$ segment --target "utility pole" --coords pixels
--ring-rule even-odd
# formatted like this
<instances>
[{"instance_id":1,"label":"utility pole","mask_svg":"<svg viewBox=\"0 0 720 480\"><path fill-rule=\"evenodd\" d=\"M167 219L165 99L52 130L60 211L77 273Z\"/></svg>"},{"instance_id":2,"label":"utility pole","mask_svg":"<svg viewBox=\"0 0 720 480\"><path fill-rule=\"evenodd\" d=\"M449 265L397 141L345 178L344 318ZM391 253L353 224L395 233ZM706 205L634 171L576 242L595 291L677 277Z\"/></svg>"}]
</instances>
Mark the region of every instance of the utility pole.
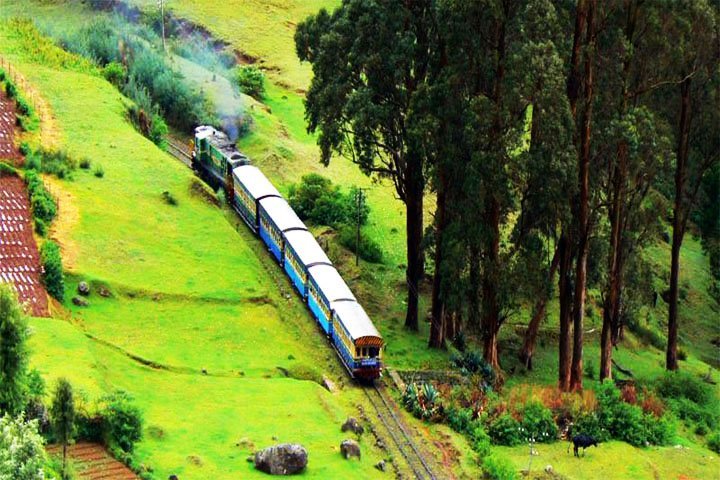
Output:
<instances>
[{"instance_id":1,"label":"utility pole","mask_svg":"<svg viewBox=\"0 0 720 480\"><path fill-rule=\"evenodd\" d=\"M356 241L356 266L359 266L360 236L361 230L360 232L362 214L363 196L363 188L358 187L356 191L357 210Z\"/></svg>"},{"instance_id":2,"label":"utility pole","mask_svg":"<svg viewBox=\"0 0 720 480\"><path fill-rule=\"evenodd\" d=\"M163 47L164 53L167 53L165 34L165 25L164 10L164 6L165 0L158 0L158 6L160 10L161 14L161 27L162 35Z\"/></svg>"}]
</instances>

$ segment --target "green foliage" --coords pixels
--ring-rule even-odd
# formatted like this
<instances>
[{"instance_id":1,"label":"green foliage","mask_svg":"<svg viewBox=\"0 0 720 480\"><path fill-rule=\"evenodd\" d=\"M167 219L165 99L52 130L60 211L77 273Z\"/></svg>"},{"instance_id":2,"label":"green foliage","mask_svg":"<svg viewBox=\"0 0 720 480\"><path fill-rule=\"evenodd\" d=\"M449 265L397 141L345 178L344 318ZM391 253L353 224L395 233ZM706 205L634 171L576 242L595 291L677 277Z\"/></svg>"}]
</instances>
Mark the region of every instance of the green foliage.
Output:
<instances>
[{"instance_id":1,"label":"green foliage","mask_svg":"<svg viewBox=\"0 0 720 480\"><path fill-rule=\"evenodd\" d=\"M540 402L530 402L523 407L522 414L523 418L521 424L527 437L539 443L548 443L556 441L558 437L558 429L553 418L551 411Z\"/></svg>"},{"instance_id":2,"label":"green foliage","mask_svg":"<svg viewBox=\"0 0 720 480\"><path fill-rule=\"evenodd\" d=\"M472 423L473 417L473 413L472 409L452 406L451 406L446 409L446 417L448 425L457 432L462 433L469 433Z\"/></svg>"},{"instance_id":3,"label":"green foliage","mask_svg":"<svg viewBox=\"0 0 720 480\"><path fill-rule=\"evenodd\" d=\"M104 78L118 88L121 88L125 84L127 77L127 71L123 64L118 62L112 61L105 65L102 71Z\"/></svg>"},{"instance_id":4,"label":"green foliage","mask_svg":"<svg viewBox=\"0 0 720 480\"><path fill-rule=\"evenodd\" d=\"M303 176L299 184L290 185L288 201L301 219L308 220L314 224L338 227L344 224L356 224L359 217L361 225L366 224L370 208L361 202L361 209L358 213L356 198L353 193L345 195L340 191L339 187L332 184L331 180L318 174L313 173Z\"/></svg>"},{"instance_id":5,"label":"green foliage","mask_svg":"<svg viewBox=\"0 0 720 480\"><path fill-rule=\"evenodd\" d=\"M26 422L23 415L14 418L6 414L0 420L0 478L11 480L41 480L45 478L43 473L46 457L42 438L39 434L37 420Z\"/></svg>"},{"instance_id":6,"label":"green foliage","mask_svg":"<svg viewBox=\"0 0 720 480\"><path fill-rule=\"evenodd\" d=\"M484 474L484 478L491 480L515 480L517 477L517 473L512 464L508 459L497 454L494 454L487 456L483 459L481 464Z\"/></svg>"},{"instance_id":7,"label":"green foliage","mask_svg":"<svg viewBox=\"0 0 720 480\"><path fill-rule=\"evenodd\" d=\"M361 230L360 235L359 249L358 250L357 233L356 227L345 225L340 228L338 235L338 239L340 244L354 253L356 253L364 260L371 263L382 263L384 255L381 245L368 236Z\"/></svg>"},{"instance_id":8,"label":"green foliage","mask_svg":"<svg viewBox=\"0 0 720 480\"><path fill-rule=\"evenodd\" d=\"M15 168L8 164L3 162L0 162L0 177L7 176L13 176L17 175L17 172Z\"/></svg>"},{"instance_id":9,"label":"green foliage","mask_svg":"<svg viewBox=\"0 0 720 480\"><path fill-rule=\"evenodd\" d=\"M55 200L46 189L42 180L35 170L28 170L25 174L25 181L27 185L33 216L48 225L53 221L57 214L57 206Z\"/></svg>"},{"instance_id":10,"label":"green foliage","mask_svg":"<svg viewBox=\"0 0 720 480\"><path fill-rule=\"evenodd\" d=\"M140 409L134 404L131 396L125 392L117 391L105 397L101 400L103 407L99 413L103 417L104 425L104 434L107 444L119 447L119 448L128 453L133 452L134 444L142 438L142 434L143 418Z\"/></svg>"},{"instance_id":11,"label":"green foliage","mask_svg":"<svg viewBox=\"0 0 720 480\"><path fill-rule=\"evenodd\" d=\"M103 178L105 174L104 170L102 166L103 165L97 165L95 168L93 173L95 177L99 178Z\"/></svg>"},{"instance_id":12,"label":"green foliage","mask_svg":"<svg viewBox=\"0 0 720 480\"><path fill-rule=\"evenodd\" d=\"M685 398L699 405L709 405L715 399L712 386L706 383L700 378L690 373L681 371L675 372L665 372L662 377L658 380L656 387L657 393L662 397L666 399L674 399Z\"/></svg>"},{"instance_id":13,"label":"green foliage","mask_svg":"<svg viewBox=\"0 0 720 480\"><path fill-rule=\"evenodd\" d=\"M442 409L440 394L432 384L428 383L424 383L419 387L414 383L409 383L403 393L402 400L406 410L410 412L417 418L425 420L439 420Z\"/></svg>"},{"instance_id":14,"label":"green foliage","mask_svg":"<svg viewBox=\"0 0 720 480\"><path fill-rule=\"evenodd\" d=\"M482 378L485 384L485 388L489 389L494 383L496 379L496 375L491 365L487 363L479 352L475 350L468 350L460 353L453 352L450 357L450 362L452 367L458 369L464 376L479 374Z\"/></svg>"},{"instance_id":15,"label":"green foliage","mask_svg":"<svg viewBox=\"0 0 720 480\"><path fill-rule=\"evenodd\" d=\"M65 150L51 150L41 149L34 151L30 151L28 146L28 151L25 164L25 170L34 170L44 173L53 175L60 179L70 178L73 170L77 169L77 162Z\"/></svg>"},{"instance_id":16,"label":"green foliage","mask_svg":"<svg viewBox=\"0 0 720 480\"><path fill-rule=\"evenodd\" d=\"M172 206L177 206L178 202L174 195L172 195L172 193L168 191L164 191L163 193L162 191L162 197L165 203Z\"/></svg>"},{"instance_id":17,"label":"green foliage","mask_svg":"<svg viewBox=\"0 0 720 480\"><path fill-rule=\"evenodd\" d=\"M63 269L59 246L51 240L47 240L43 244L40 250L40 256L44 271L43 274L43 281L49 294L62 303L64 297L65 289Z\"/></svg>"},{"instance_id":18,"label":"green foliage","mask_svg":"<svg viewBox=\"0 0 720 480\"><path fill-rule=\"evenodd\" d=\"M265 95L265 74L258 68L252 65L238 66L235 75L235 79L239 87L242 92L259 100L263 99Z\"/></svg>"},{"instance_id":19,"label":"green foliage","mask_svg":"<svg viewBox=\"0 0 720 480\"><path fill-rule=\"evenodd\" d=\"M15 415L22 411L26 403L26 380L28 360L27 340L28 336L27 321L21 310L14 292L8 284L0 283L0 413L9 413Z\"/></svg>"},{"instance_id":20,"label":"green foliage","mask_svg":"<svg viewBox=\"0 0 720 480\"><path fill-rule=\"evenodd\" d=\"M91 160L87 158L84 158L80 160L79 165L80 168L85 170L89 170L91 166Z\"/></svg>"},{"instance_id":21,"label":"green foliage","mask_svg":"<svg viewBox=\"0 0 720 480\"><path fill-rule=\"evenodd\" d=\"M491 421L488 426L488 433L494 443L499 445L514 446L524 443L525 439L519 422L508 413L505 413L500 415Z\"/></svg>"},{"instance_id":22,"label":"green foliage","mask_svg":"<svg viewBox=\"0 0 720 480\"><path fill-rule=\"evenodd\" d=\"M707 440L707 444L708 448L715 452L715 453L720 454L720 432L715 432L708 436Z\"/></svg>"}]
</instances>

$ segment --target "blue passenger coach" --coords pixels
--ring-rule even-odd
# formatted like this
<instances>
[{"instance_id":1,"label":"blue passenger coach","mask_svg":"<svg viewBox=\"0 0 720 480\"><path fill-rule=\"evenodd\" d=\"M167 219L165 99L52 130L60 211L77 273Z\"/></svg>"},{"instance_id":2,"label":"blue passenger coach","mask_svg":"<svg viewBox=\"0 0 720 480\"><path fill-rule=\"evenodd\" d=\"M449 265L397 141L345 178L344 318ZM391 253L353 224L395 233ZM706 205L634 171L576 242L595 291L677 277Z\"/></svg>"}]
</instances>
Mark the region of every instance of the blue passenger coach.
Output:
<instances>
[{"instance_id":1,"label":"blue passenger coach","mask_svg":"<svg viewBox=\"0 0 720 480\"><path fill-rule=\"evenodd\" d=\"M356 301L355 297L338 272L333 266L325 265L316 265L308 269L309 275L307 303L323 330L327 335L332 336L332 306L333 302Z\"/></svg>"},{"instance_id":2,"label":"blue passenger coach","mask_svg":"<svg viewBox=\"0 0 720 480\"><path fill-rule=\"evenodd\" d=\"M258 213L260 201L266 198L274 197L281 198L280 193L257 167L250 165L245 165L234 169L232 173L234 186L233 197L233 205L238 212L248 225L257 233L259 229L259 220Z\"/></svg>"},{"instance_id":3,"label":"blue passenger coach","mask_svg":"<svg viewBox=\"0 0 720 480\"><path fill-rule=\"evenodd\" d=\"M332 266L331 262L312 234L308 231L298 230L294 230L285 233L285 250L284 269L296 288L303 298L307 297L308 275L308 269L317 265L325 265Z\"/></svg>"},{"instance_id":4,"label":"blue passenger coach","mask_svg":"<svg viewBox=\"0 0 720 480\"><path fill-rule=\"evenodd\" d=\"M372 379L380 376L381 368L381 355L383 344L382 338L372 322L360 304L355 301L342 301L332 303L333 313L333 330L332 341L343 362L356 378Z\"/></svg>"},{"instance_id":5,"label":"blue passenger coach","mask_svg":"<svg viewBox=\"0 0 720 480\"><path fill-rule=\"evenodd\" d=\"M260 226L259 233L260 237L266 244L278 262L282 263L284 255L285 241L284 233L297 230L306 231L307 229L304 224L289 205L283 198L275 197L266 197L259 201L259 209L258 213Z\"/></svg>"}]
</instances>

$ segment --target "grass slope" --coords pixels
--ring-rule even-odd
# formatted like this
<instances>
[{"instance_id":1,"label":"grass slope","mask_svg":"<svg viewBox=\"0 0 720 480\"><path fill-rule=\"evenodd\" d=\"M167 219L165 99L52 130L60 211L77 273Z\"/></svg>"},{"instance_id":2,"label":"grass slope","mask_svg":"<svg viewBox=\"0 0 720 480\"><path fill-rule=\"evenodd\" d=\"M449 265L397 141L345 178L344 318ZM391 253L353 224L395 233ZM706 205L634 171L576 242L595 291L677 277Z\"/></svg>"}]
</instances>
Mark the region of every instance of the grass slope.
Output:
<instances>
[{"instance_id":1,"label":"grass slope","mask_svg":"<svg viewBox=\"0 0 720 480\"><path fill-rule=\"evenodd\" d=\"M288 301L278 293L279 273L273 273L254 237L238 236L233 226L215 209L188 194L192 174L133 130L125 118L126 99L85 64L67 64L67 58L49 46L32 44L5 23L0 26L0 53L13 62L50 104L59 133L58 144L75 157L86 157L105 168L104 179L78 169L72 181L52 183L54 192L62 199L72 199L72 205L61 202L60 213L74 211L74 221L62 221L54 232L72 263L71 289L79 277L109 286L114 298L90 297L91 307L73 313L71 321L32 320L33 364L50 380L64 375L92 397L119 387L130 392L143 410L148 426L145 439L138 447L140 460L154 467L160 479L175 473L187 479L260 477L245 460L250 448L235 446L244 437L259 447L278 441L298 441L310 449L309 478L373 477L378 454L367 444L362 462L346 462L337 451L343 437L338 426L354 410L355 393L332 395L313 382L283 377L275 367L316 364L337 377L343 376L339 366L300 303L293 297ZM176 208L162 203L161 191L170 190L180 203ZM154 369L138 361L138 357L158 364Z\"/></svg>"}]
</instances>

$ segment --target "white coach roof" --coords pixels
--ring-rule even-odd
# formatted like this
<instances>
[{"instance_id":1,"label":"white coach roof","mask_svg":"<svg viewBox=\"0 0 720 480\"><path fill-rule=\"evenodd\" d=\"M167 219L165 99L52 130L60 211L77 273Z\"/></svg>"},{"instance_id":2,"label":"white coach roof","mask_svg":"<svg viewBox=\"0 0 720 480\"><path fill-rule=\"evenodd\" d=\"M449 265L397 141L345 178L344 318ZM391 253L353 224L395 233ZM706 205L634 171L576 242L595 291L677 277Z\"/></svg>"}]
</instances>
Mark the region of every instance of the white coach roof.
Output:
<instances>
[{"instance_id":1,"label":"white coach roof","mask_svg":"<svg viewBox=\"0 0 720 480\"><path fill-rule=\"evenodd\" d=\"M349 288L335 268L328 265L317 265L310 268L308 271L320 290L329 302L346 299L355 300L354 296Z\"/></svg>"},{"instance_id":2,"label":"white coach roof","mask_svg":"<svg viewBox=\"0 0 720 480\"><path fill-rule=\"evenodd\" d=\"M299 258L300 262L306 267L311 264L324 263L331 264L331 262L310 231L297 230L293 230L285 233L287 244L292 248Z\"/></svg>"},{"instance_id":3,"label":"white coach roof","mask_svg":"<svg viewBox=\"0 0 720 480\"><path fill-rule=\"evenodd\" d=\"M238 167L233 170L233 175L236 181L242 184L248 191L255 201L260 197L271 196L281 197L280 193L260 170L256 167L252 165L244 165Z\"/></svg>"},{"instance_id":4,"label":"white coach roof","mask_svg":"<svg viewBox=\"0 0 720 480\"><path fill-rule=\"evenodd\" d=\"M300 229L307 230L307 228L294 211L284 199L279 197L268 197L260 200L260 206L264 209L268 216L282 232L292 228L293 229Z\"/></svg>"},{"instance_id":5,"label":"white coach roof","mask_svg":"<svg viewBox=\"0 0 720 480\"><path fill-rule=\"evenodd\" d=\"M339 319L345 327L353 341L359 338L368 336L381 338L381 336L371 320L360 304L354 301L334 302L331 306Z\"/></svg>"}]
</instances>

